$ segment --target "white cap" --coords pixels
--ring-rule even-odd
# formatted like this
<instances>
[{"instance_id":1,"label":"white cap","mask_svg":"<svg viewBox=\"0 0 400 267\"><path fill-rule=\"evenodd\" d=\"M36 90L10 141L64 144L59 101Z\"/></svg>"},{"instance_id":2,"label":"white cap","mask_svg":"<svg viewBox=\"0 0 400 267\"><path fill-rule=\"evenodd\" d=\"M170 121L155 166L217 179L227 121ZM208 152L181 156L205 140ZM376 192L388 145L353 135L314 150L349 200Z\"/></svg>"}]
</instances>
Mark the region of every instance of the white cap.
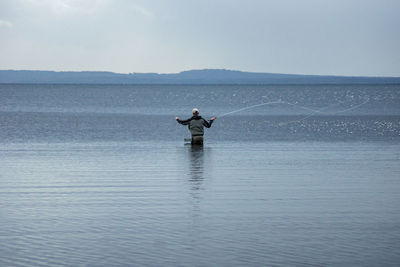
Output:
<instances>
[{"instance_id":1,"label":"white cap","mask_svg":"<svg viewBox=\"0 0 400 267\"><path fill-rule=\"evenodd\" d=\"M195 107L192 111L192 114L199 113L199 110L196 108Z\"/></svg>"}]
</instances>

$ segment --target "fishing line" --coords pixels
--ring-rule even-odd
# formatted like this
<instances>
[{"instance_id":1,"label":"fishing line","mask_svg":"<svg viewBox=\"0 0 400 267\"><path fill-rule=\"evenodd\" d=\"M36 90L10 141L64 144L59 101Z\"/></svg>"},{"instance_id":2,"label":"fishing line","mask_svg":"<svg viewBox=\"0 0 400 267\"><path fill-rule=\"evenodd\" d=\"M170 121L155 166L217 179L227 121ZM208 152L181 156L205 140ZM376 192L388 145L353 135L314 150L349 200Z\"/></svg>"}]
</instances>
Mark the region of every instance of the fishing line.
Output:
<instances>
[{"instance_id":1,"label":"fishing line","mask_svg":"<svg viewBox=\"0 0 400 267\"><path fill-rule=\"evenodd\" d=\"M329 114L336 114L345 112L351 110L355 109L363 105L364 105L369 102L370 99L368 97L367 100L362 103L352 107L342 110L334 112L330 112Z\"/></svg>"},{"instance_id":2,"label":"fishing line","mask_svg":"<svg viewBox=\"0 0 400 267\"><path fill-rule=\"evenodd\" d=\"M338 105L343 103L342 102L333 104L318 110L305 107L287 102L286 104L297 107L298 107L313 111L309 114L305 116L300 119L287 122L282 122L278 123L278 126L284 126L293 123L297 123L307 119L313 116L317 113L325 114L329 114L329 113L322 111Z\"/></svg>"},{"instance_id":3,"label":"fishing line","mask_svg":"<svg viewBox=\"0 0 400 267\"><path fill-rule=\"evenodd\" d=\"M270 102L258 104L246 107L236 110L223 114L217 117L219 118L235 113L246 110L255 108L256 107L267 105L274 104L282 104L286 102L283 102L279 100L279 101Z\"/></svg>"},{"instance_id":4,"label":"fishing line","mask_svg":"<svg viewBox=\"0 0 400 267\"><path fill-rule=\"evenodd\" d=\"M282 122L277 125L282 126L284 126L293 123L297 123L307 119L313 116L317 113L327 114L331 115L345 112L351 110L355 109L369 102L369 97L367 100L362 103L352 107L342 110L331 112L325 112L322 110L326 109L331 108L329 107L340 105L338 104L343 104L344 102L337 103L337 104L329 105L329 106L319 110L315 110L310 108L304 107L297 105L289 103L285 103L294 106L301 107L310 110L314 111L313 112L306 116L300 119L287 122Z\"/></svg>"},{"instance_id":5,"label":"fishing line","mask_svg":"<svg viewBox=\"0 0 400 267\"><path fill-rule=\"evenodd\" d=\"M288 125L288 124L300 122L309 118L313 116L317 113L326 114L336 114L341 113L355 109L356 109L364 105L369 102L369 98L367 98L367 100L357 105L341 110L337 111L329 112L324 111L324 110L340 104L344 104L346 102L341 102L330 105L321 109L313 109L308 107L295 104L289 102L285 102L281 100L263 103L250 106L242 108L222 114L222 115L218 116L219 118L239 112L243 111L266 105L277 104L284 104L312 111L311 113L307 115L300 119L282 123L284 122L277 124L280 126Z\"/></svg>"}]
</instances>

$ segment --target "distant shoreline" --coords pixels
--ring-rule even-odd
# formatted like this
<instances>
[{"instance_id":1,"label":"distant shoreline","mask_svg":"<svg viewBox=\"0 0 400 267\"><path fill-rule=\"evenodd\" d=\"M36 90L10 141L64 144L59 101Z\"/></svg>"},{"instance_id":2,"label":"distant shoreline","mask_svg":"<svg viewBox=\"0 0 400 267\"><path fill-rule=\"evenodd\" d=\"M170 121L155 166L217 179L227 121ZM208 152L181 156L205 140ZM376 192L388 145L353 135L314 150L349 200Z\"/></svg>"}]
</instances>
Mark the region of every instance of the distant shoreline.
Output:
<instances>
[{"instance_id":1,"label":"distant shoreline","mask_svg":"<svg viewBox=\"0 0 400 267\"><path fill-rule=\"evenodd\" d=\"M400 84L400 77L382 77L360 76L335 76L313 75L285 74L246 72L221 69L205 69L203 70L193 70L172 74L144 73L137 73L123 74L111 72L93 71L82 71L78 72L70 71L61 72L51 71L17 70L0 70L0 84L79 84L140 85L311 85L315 84L320 85L342 85L347 84L352 85L361 84L359 85L372 84L381 85Z\"/></svg>"},{"instance_id":2,"label":"distant shoreline","mask_svg":"<svg viewBox=\"0 0 400 267\"><path fill-rule=\"evenodd\" d=\"M344 86L348 85L355 86L372 86L377 85L382 86L386 85L389 86L393 86L400 85L400 82L396 83L371 83L367 82L361 83L278 83L265 83L261 84L241 83L188 83L82 83L63 83L51 82L53 83L45 82L0 82L0 85L67 85L73 86L76 85L85 85L108 86L333 86L337 85Z\"/></svg>"}]
</instances>

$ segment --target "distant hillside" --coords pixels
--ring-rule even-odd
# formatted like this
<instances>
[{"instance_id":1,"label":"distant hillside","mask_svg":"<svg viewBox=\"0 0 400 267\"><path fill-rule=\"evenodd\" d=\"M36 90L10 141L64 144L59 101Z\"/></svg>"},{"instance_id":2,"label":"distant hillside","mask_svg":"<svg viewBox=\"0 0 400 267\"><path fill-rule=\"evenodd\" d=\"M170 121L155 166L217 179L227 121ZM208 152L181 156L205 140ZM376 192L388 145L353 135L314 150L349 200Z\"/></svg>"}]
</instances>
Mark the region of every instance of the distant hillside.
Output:
<instances>
[{"instance_id":1,"label":"distant hillside","mask_svg":"<svg viewBox=\"0 0 400 267\"><path fill-rule=\"evenodd\" d=\"M75 72L34 71L26 70L0 70L0 83L54 83L83 84L345 84L387 84L400 83L400 77L359 77L337 76L304 75L284 74L260 73L236 71L220 69L205 69L203 70L195 70L185 71L174 74L140 73L121 74L110 72L97 72L93 71Z\"/></svg>"}]
</instances>

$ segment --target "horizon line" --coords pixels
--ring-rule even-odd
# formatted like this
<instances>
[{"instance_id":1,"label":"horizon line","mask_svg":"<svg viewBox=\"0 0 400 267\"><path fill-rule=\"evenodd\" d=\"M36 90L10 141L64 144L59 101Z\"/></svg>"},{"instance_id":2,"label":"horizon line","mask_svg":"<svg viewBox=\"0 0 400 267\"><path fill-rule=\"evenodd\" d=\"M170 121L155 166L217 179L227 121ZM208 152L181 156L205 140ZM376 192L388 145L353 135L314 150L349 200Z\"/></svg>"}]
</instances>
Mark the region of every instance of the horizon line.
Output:
<instances>
[{"instance_id":1,"label":"horizon line","mask_svg":"<svg viewBox=\"0 0 400 267\"><path fill-rule=\"evenodd\" d=\"M129 73L103 70L51 70L45 69L47 70L41 69L0 69L0 71L22 71L43 72L66 73L108 73L124 75L144 74L148 74L167 75L181 74L185 72L198 71L219 71L234 72L242 73L265 74L282 75L305 76L310 76L323 77L321 76L330 77L337 77L360 78L364 77L367 78L400 78L400 76L389 76L367 75L351 75L329 74L310 74L290 73L268 72L250 71L238 70L222 68L203 68L201 69L190 69L177 72L164 73L162 72L127 72Z\"/></svg>"}]
</instances>

